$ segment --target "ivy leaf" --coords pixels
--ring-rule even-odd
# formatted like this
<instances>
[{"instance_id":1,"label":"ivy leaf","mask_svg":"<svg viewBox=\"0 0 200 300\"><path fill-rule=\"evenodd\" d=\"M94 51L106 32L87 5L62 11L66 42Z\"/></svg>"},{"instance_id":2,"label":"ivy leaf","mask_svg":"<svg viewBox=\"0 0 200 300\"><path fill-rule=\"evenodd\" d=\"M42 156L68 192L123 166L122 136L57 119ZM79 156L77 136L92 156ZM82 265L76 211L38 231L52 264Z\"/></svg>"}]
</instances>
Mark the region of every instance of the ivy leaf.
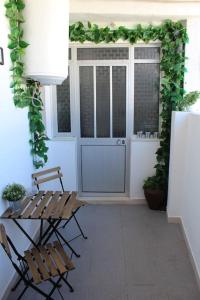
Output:
<instances>
[{"instance_id":1,"label":"ivy leaf","mask_svg":"<svg viewBox=\"0 0 200 300\"><path fill-rule=\"evenodd\" d=\"M29 46L29 44L27 42L23 41L19 41L19 45L21 48L25 48Z\"/></svg>"},{"instance_id":2,"label":"ivy leaf","mask_svg":"<svg viewBox=\"0 0 200 300\"><path fill-rule=\"evenodd\" d=\"M18 9L21 10L23 10L25 7L25 5L23 1L22 0L18 0L16 4Z\"/></svg>"},{"instance_id":3,"label":"ivy leaf","mask_svg":"<svg viewBox=\"0 0 200 300\"><path fill-rule=\"evenodd\" d=\"M9 49L13 49L17 47L18 46L18 42L17 41L13 41L9 43L8 46Z\"/></svg>"}]
</instances>

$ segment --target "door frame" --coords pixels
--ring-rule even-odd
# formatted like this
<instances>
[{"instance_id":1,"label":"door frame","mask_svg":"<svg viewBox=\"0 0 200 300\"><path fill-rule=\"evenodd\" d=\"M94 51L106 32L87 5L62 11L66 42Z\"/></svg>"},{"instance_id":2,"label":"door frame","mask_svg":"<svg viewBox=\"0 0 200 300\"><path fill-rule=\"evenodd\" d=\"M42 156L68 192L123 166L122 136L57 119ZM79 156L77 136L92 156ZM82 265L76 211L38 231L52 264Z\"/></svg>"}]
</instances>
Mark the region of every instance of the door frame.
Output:
<instances>
[{"instance_id":1,"label":"door frame","mask_svg":"<svg viewBox=\"0 0 200 300\"><path fill-rule=\"evenodd\" d=\"M75 84L74 88L76 103L76 114L77 118L76 127L77 136L78 170L78 188L79 196L88 196L92 197L99 196L103 197L107 196L112 197L127 197L129 194L129 177L130 171L129 167L130 155L130 139L132 135L133 129L133 107L134 101L130 101L133 99L133 92L134 88L131 88L131 84L130 80L131 76L130 72L134 72L130 66L131 62L131 48L134 48L127 43L119 44L107 44L95 45L91 43L82 45L77 45L72 47L72 57L77 57L77 48L94 48L123 47L129 48L129 59L125 60L92 60L77 61L76 59L76 64L73 64L74 68L74 79ZM81 153L81 144L80 119L80 93L79 70L80 65L81 66L126 66L126 138L123 138L126 140L125 159L125 193L91 193L82 192L82 178L81 174L82 170ZM87 138L83 138L86 143L91 140L91 138ZM106 143L106 138L100 138L102 142L105 141ZM115 139L114 137L110 139ZM95 137L92 139L95 140ZM107 138L107 140L111 138Z\"/></svg>"}]
</instances>

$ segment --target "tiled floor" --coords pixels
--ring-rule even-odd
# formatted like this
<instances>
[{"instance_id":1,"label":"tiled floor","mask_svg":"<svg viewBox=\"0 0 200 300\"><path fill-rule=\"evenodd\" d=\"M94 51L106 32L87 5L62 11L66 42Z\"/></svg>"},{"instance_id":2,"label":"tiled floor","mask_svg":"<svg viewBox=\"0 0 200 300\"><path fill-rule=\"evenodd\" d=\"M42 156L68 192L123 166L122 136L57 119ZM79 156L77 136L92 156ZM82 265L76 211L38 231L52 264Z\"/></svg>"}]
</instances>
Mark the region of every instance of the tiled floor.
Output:
<instances>
[{"instance_id":1,"label":"tiled floor","mask_svg":"<svg viewBox=\"0 0 200 300\"><path fill-rule=\"evenodd\" d=\"M194 273L188 257L187 249L180 229L178 225L167 223L165 212L160 212L150 211L146 206L122 205L91 205L80 210L79 219L83 225L88 236L88 240L84 240L80 238L72 242L73 246L81 253L81 258L73 258L76 269L69 274L69 281L74 286L75 292L70 294L68 290L63 284L61 290L65 300L200 300L200 294L195 279ZM34 300L43 299L29 288L23 299ZM70 238L76 228L73 222L66 233L66 236ZM10 294L9 300L17 299L17 292ZM54 294L54 299L61 299L57 291ZM49 288L49 284L46 284L41 287L45 290Z\"/></svg>"}]
</instances>

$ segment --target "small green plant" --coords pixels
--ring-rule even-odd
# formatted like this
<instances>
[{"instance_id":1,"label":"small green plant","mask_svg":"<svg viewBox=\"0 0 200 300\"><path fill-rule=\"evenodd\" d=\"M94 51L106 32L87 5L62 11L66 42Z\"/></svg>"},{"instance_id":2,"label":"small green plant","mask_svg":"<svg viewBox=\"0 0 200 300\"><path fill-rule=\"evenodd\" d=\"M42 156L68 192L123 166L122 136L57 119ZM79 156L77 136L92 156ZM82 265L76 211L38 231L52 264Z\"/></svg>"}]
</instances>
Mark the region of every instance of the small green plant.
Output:
<instances>
[{"instance_id":1,"label":"small green plant","mask_svg":"<svg viewBox=\"0 0 200 300\"><path fill-rule=\"evenodd\" d=\"M162 185L160 180L157 176L153 175L155 176L148 177L148 178L144 180L144 183L143 188L146 189L161 189L162 187Z\"/></svg>"},{"instance_id":2,"label":"small green plant","mask_svg":"<svg viewBox=\"0 0 200 300\"><path fill-rule=\"evenodd\" d=\"M13 202L21 199L26 195L26 191L24 187L20 184L12 183L14 184L11 184L7 185L3 191L2 195L2 199Z\"/></svg>"},{"instance_id":3,"label":"small green plant","mask_svg":"<svg viewBox=\"0 0 200 300\"><path fill-rule=\"evenodd\" d=\"M184 95L183 99L177 104L177 110L182 111L188 111L189 107L196 103L196 102L200 96L200 92L198 91L192 91L194 92L190 92Z\"/></svg>"}]
</instances>

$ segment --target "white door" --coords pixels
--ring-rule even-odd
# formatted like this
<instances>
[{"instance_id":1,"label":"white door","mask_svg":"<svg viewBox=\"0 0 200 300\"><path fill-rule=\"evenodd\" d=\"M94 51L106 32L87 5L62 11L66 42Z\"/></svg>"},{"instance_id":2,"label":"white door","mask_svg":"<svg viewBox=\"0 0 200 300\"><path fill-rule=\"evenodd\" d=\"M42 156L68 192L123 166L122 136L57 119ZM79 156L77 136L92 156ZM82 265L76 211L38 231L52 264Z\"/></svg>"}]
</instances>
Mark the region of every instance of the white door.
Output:
<instances>
[{"instance_id":1,"label":"white door","mask_svg":"<svg viewBox=\"0 0 200 300\"><path fill-rule=\"evenodd\" d=\"M79 189L82 195L90 194L125 194L127 187L126 181L127 175L127 165L126 163L127 151L127 84L128 64L117 61L110 61L106 62L98 61L88 61L79 63L78 69L79 87L80 109L80 180Z\"/></svg>"}]
</instances>

